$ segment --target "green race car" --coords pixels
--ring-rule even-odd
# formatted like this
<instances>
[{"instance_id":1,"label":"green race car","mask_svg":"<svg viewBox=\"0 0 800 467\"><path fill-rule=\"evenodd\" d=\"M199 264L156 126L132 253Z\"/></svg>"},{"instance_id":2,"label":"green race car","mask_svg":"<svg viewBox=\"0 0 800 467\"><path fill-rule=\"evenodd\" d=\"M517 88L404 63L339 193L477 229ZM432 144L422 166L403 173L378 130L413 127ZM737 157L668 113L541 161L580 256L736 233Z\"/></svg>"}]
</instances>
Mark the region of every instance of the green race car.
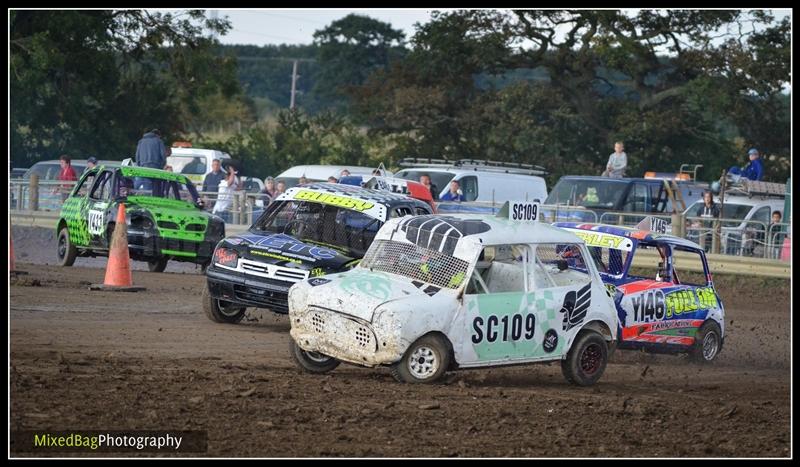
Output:
<instances>
[{"instance_id":1,"label":"green race car","mask_svg":"<svg viewBox=\"0 0 800 467\"><path fill-rule=\"evenodd\" d=\"M150 271L162 272L170 260L196 263L205 266L209 263L215 246L225 235L224 223L222 219L203 210L203 205L192 182L184 175L162 170L127 166L114 168L99 166L84 173L63 204L57 225L57 253L60 266L71 266L77 256L107 256L120 202L125 204L128 243L131 259L148 262Z\"/></svg>"}]
</instances>

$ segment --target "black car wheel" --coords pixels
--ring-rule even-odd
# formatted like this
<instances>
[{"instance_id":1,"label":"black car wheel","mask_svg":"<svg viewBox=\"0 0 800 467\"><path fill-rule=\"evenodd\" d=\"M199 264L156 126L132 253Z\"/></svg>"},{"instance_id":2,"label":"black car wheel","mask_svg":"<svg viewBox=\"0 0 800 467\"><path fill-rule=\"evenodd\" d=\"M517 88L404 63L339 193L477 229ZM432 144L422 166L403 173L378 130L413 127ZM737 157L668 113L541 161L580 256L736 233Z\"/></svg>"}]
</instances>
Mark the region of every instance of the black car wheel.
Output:
<instances>
[{"instance_id":1,"label":"black car wheel","mask_svg":"<svg viewBox=\"0 0 800 467\"><path fill-rule=\"evenodd\" d=\"M304 350L296 344L295 340L290 338L290 353L296 365L303 370L310 373L319 374L330 372L340 365L340 361L332 357L316 352L311 352Z\"/></svg>"},{"instance_id":2,"label":"black car wheel","mask_svg":"<svg viewBox=\"0 0 800 467\"><path fill-rule=\"evenodd\" d=\"M718 355L722 346L722 335L720 327L714 320L708 320L698 330L695 337L695 343L690 352L690 356L692 360L698 363L711 363Z\"/></svg>"},{"instance_id":3,"label":"black car wheel","mask_svg":"<svg viewBox=\"0 0 800 467\"><path fill-rule=\"evenodd\" d=\"M565 359L561 361L562 373L568 382L581 386L590 386L596 383L604 373L608 360L608 345L602 335L592 331L588 331L581 334L573 344Z\"/></svg>"},{"instance_id":4,"label":"black car wheel","mask_svg":"<svg viewBox=\"0 0 800 467\"><path fill-rule=\"evenodd\" d=\"M65 227L60 230L57 241L57 247L58 265L67 267L72 266L77 256L77 248L71 242L69 235L68 228Z\"/></svg>"},{"instance_id":5,"label":"black car wheel","mask_svg":"<svg viewBox=\"0 0 800 467\"><path fill-rule=\"evenodd\" d=\"M168 261L168 257L163 257L153 260L148 260L148 268L150 272L159 272L159 273L164 271L167 265Z\"/></svg>"},{"instance_id":6,"label":"black car wheel","mask_svg":"<svg viewBox=\"0 0 800 467\"><path fill-rule=\"evenodd\" d=\"M203 290L202 295L203 309L208 318L215 322L235 324L242 320L246 311L246 307L234 304L230 302L217 299L212 297L206 284Z\"/></svg>"}]
</instances>

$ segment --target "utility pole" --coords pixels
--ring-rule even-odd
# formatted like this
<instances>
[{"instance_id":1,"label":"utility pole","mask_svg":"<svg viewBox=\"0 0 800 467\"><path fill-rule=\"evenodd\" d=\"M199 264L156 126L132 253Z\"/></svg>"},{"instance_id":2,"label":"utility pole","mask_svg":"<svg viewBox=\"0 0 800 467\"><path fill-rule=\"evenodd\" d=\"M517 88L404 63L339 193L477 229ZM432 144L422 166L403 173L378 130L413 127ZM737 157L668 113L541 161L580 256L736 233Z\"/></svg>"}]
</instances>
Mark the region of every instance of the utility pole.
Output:
<instances>
[{"instance_id":1,"label":"utility pole","mask_svg":"<svg viewBox=\"0 0 800 467\"><path fill-rule=\"evenodd\" d=\"M294 60L293 63L292 81L291 88L291 92L290 109L294 110L295 106L296 82L299 77L297 74L298 60Z\"/></svg>"}]
</instances>

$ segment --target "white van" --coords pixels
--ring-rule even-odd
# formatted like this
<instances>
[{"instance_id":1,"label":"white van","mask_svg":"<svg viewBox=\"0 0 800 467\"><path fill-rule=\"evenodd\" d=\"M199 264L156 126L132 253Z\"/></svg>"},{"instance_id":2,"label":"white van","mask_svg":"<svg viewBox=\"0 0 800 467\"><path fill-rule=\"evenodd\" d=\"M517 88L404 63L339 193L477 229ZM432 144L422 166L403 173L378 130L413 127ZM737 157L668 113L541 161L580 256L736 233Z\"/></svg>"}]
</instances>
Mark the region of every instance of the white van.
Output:
<instances>
[{"instance_id":1,"label":"white van","mask_svg":"<svg viewBox=\"0 0 800 467\"><path fill-rule=\"evenodd\" d=\"M337 165L299 165L290 168L283 172L274 179L277 181L284 181L287 189L297 185L300 178L304 177L313 182L327 182L328 178L332 176L339 180L342 170L347 169L351 175L364 175L371 176L373 171L377 169L373 167L368 167ZM382 168L380 170L383 176L388 177L392 177L393 173Z\"/></svg>"},{"instance_id":2,"label":"white van","mask_svg":"<svg viewBox=\"0 0 800 467\"><path fill-rule=\"evenodd\" d=\"M212 171L212 161L215 159L229 159L232 157L227 153L217 150L188 147L177 147L173 146L171 149L171 155L167 157L167 164L172 166L173 172L184 174L198 187L202 187L205 175Z\"/></svg>"},{"instance_id":3,"label":"white van","mask_svg":"<svg viewBox=\"0 0 800 467\"><path fill-rule=\"evenodd\" d=\"M400 166L411 167L397 172L396 178L418 181L423 174L429 175L437 192L435 197L437 200L448 191L450 182L454 180L459 182L460 189L466 201L473 201L502 203L511 199L520 199L543 202L548 194L545 180L539 176L547 174L543 168L533 165L477 160L468 160L450 161L431 159L407 158L400 161Z\"/></svg>"}]
</instances>

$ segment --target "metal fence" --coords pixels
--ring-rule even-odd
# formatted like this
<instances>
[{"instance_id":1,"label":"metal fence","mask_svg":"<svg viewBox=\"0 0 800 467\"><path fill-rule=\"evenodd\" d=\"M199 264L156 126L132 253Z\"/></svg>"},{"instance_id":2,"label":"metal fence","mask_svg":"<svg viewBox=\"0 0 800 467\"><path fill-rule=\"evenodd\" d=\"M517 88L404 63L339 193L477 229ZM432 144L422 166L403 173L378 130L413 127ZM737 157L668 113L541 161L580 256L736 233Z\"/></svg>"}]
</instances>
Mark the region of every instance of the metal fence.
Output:
<instances>
[{"instance_id":1,"label":"metal fence","mask_svg":"<svg viewBox=\"0 0 800 467\"><path fill-rule=\"evenodd\" d=\"M49 211L56 212L60 211L63 201L67 198L77 182L71 181L33 180L9 180L9 206L12 211ZM222 214L227 223L249 225L256 220L269 201L264 201L261 194L246 192L241 190L225 196L230 196L227 208L216 214ZM206 203L205 210L212 211L220 196L218 192L197 192Z\"/></svg>"},{"instance_id":2,"label":"metal fence","mask_svg":"<svg viewBox=\"0 0 800 467\"><path fill-rule=\"evenodd\" d=\"M594 211L581 207L558 205L541 205L542 222L570 221L627 226L634 226L649 216L667 220L672 234L696 242L708 252L735 256L786 260L788 255L784 250L790 251L790 243L785 240L790 237L791 225L787 223L766 224L758 221L743 221L739 219L719 219L711 221L706 218L689 216L623 212L606 212L599 216ZM55 216L76 182L14 179L9 181L9 206L12 211L25 212L52 212ZM241 226L249 226L262 214L270 201L261 194L241 191L226 195L230 197L224 210L214 212L225 219L226 223ZM475 213L492 214L498 212L503 203L489 202L440 202L437 207L439 213ZM199 192L200 197L205 201L205 209L212 213L221 195L216 192Z\"/></svg>"}]
</instances>

